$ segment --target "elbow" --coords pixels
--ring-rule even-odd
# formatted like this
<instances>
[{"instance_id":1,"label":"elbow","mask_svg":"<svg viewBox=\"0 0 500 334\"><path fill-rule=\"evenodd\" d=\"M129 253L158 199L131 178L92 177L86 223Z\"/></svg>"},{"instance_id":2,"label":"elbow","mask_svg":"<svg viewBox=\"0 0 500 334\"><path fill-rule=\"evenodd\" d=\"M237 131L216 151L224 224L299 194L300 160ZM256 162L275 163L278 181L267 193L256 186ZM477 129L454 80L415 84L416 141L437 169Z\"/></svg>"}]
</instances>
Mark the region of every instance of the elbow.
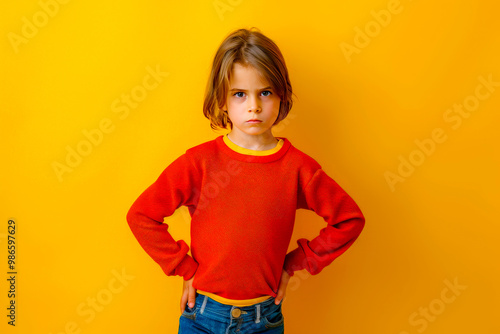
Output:
<instances>
[{"instance_id":1,"label":"elbow","mask_svg":"<svg viewBox=\"0 0 500 334\"><path fill-rule=\"evenodd\" d=\"M126 215L126 220L129 226L132 227L135 223L137 220L137 215L138 217L137 209L136 211L133 205L128 211Z\"/></svg>"},{"instance_id":2,"label":"elbow","mask_svg":"<svg viewBox=\"0 0 500 334\"><path fill-rule=\"evenodd\" d=\"M363 214L361 212L359 216L356 220L356 224L355 224L357 232L357 235L361 234L361 233L365 226L365 218Z\"/></svg>"},{"instance_id":3,"label":"elbow","mask_svg":"<svg viewBox=\"0 0 500 334\"><path fill-rule=\"evenodd\" d=\"M346 227L353 241L357 239L363 230L365 225L365 217L360 213L361 214L352 217L351 216L347 223Z\"/></svg>"}]
</instances>

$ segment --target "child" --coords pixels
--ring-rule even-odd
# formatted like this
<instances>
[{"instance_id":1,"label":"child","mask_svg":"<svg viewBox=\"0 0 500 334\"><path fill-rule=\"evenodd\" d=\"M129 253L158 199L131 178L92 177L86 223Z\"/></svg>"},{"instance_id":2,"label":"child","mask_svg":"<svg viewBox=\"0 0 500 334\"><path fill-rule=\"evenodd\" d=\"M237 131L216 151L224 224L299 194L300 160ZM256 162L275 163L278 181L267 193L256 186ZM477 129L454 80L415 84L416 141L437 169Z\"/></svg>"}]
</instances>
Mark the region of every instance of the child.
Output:
<instances>
[{"instance_id":1,"label":"child","mask_svg":"<svg viewBox=\"0 0 500 334\"><path fill-rule=\"evenodd\" d=\"M285 118L292 107L292 89L283 56L274 42L256 30L238 29L225 39L216 53L207 87L204 105L204 115L208 118L213 129L230 127L229 133L189 149L169 165L152 185L134 202L127 215L129 226L142 247L161 267L166 275L182 276L184 280L178 333L284 333L284 322L281 307L288 281L295 271L305 269L314 276L351 246L364 227L364 216L352 198L331 178L327 175L315 160L294 147L287 138L273 136L271 128ZM299 239L297 248L287 254L294 224L296 210L301 208L314 211L328 223L313 240ZM188 254L189 247L183 240L175 241L168 231L168 225L161 222L183 204L188 208L191 218L191 255Z\"/></svg>"}]
</instances>

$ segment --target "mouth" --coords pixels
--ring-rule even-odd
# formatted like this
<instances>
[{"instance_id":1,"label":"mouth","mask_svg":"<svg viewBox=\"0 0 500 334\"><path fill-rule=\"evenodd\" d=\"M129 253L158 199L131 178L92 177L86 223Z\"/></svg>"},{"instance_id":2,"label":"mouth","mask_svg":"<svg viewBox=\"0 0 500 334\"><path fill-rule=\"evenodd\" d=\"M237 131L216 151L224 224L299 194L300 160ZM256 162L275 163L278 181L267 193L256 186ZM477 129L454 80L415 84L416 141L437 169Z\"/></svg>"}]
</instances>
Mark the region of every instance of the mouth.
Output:
<instances>
[{"instance_id":1,"label":"mouth","mask_svg":"<svg viewBox=\"0 0 500 334\"><path fill-rule=\"evenodd\" d=\"M256 119L251 119L253 120L248 120L247 123L259 123L263 121Z\"/></svg>"}]
</instances>

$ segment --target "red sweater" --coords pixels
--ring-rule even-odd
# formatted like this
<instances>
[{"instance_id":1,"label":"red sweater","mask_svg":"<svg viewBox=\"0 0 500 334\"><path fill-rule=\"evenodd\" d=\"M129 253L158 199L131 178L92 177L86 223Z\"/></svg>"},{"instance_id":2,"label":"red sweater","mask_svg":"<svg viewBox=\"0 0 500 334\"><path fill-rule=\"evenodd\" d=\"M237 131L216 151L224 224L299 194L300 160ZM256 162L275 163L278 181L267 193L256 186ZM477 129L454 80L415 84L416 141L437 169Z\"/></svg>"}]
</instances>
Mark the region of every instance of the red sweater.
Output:
<instances>
[{"instance_id":1,"label":"red sweater","mask_svg":"<svg viewBox=\"0 0 500 334\"><path fill-rule=\"evenodd\" d=\"M215 139L189 149L166 168L154 183L143 192L133 204L127 215L128 224L142 247L161 267L167 276L178 275L188 280L196 273L192 287L230 299L249 299L265 296L276 296L283 268L291 275L298 270L305 269L314 276L351 246L364 227L364 217L356 203L334 180L327 175L315 160L292 146L289 140L283 137L283 146L276 152L269 155L249 155L235 151L224 142L222 135ZM299 238L297 248L286 254L292 234L297 209L311 209L324 219L327 224L312 241ZM188 253L190 247L182 240L177 241L170 235L167 224L163 223L164 218L172 215L182 204L188 208L191 218L191 257Z\"/></svg>"}]
</instances>

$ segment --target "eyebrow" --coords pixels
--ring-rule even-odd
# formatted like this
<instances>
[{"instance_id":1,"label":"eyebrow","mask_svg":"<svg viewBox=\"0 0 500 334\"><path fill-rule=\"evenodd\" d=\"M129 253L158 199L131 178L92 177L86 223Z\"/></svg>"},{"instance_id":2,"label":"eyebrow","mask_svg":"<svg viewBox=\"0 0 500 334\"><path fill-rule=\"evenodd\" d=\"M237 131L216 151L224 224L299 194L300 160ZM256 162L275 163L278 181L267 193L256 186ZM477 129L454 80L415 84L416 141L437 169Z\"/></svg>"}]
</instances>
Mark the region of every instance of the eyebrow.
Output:
<instances>
[{"instance_id":1,"label":"eyebrow","mask_svg":"<svg viewBox=\"0 0 500 334\"><path fill-rule=\"evenodd\" d=\"M232 88L234 89L230 89L230 91L242 91L246 92L248 90L236 88ZM257 90L264 90L271 89L273 88L269 86L267 87L265 87Z\"/></svg>"}]
</instances>

